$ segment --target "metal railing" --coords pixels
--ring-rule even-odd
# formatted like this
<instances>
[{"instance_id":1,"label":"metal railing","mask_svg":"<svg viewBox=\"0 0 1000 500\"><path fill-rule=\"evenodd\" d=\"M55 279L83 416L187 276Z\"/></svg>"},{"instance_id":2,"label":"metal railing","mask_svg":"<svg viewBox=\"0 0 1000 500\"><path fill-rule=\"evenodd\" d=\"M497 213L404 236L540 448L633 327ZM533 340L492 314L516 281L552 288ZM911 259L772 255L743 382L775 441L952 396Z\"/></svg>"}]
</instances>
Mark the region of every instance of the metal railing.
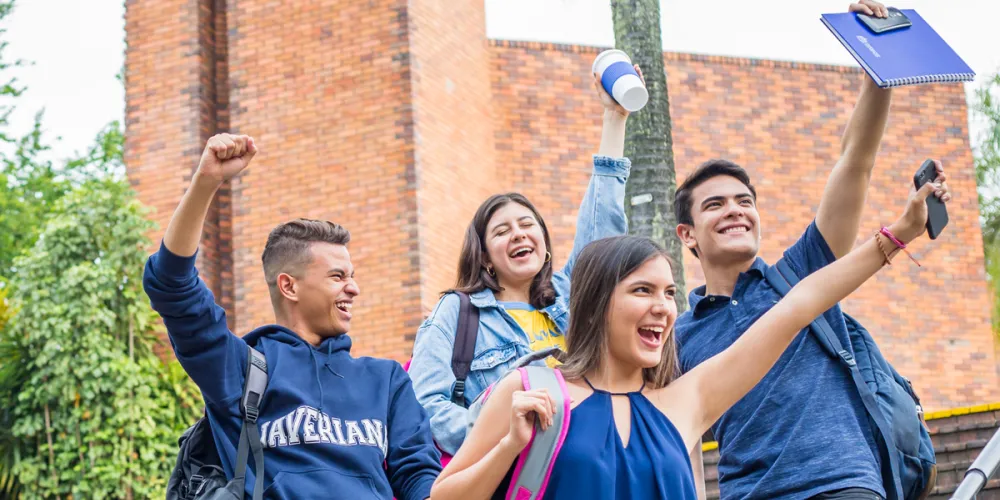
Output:
<instances>
[{"instance_id":1,"label":"metal railing","mask_svg":"<svg viewBox=\"0 0 1000 500\"><path fill-rule=\"evenodd\" d=\"M963 480L952 496L950 500L974 500L976 496L1000 467L1000 430L998 430L989 441L967 471Z\"/></svg>"}]
</instances>

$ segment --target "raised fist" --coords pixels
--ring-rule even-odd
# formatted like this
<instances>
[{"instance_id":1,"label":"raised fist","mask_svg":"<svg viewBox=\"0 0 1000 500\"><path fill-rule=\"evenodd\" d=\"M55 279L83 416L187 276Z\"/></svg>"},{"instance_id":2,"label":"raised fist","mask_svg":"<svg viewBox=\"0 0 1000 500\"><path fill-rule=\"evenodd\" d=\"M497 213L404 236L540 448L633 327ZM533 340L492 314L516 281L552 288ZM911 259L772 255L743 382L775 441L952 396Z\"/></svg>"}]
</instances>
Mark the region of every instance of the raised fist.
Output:
<instances>
[{"instance_id":1,"label":"raised fist","mask_svg":"<svg viewBox=\"0 0 1000 500\"><path fill-rule=\"evenodd\" d=\"M253 138L247 135L237 135L224 133L215 135L208 140L201 158L196 175L205 180L220 184L231 179L246 168L257 151Z\"/></svg>"}]
</instances>

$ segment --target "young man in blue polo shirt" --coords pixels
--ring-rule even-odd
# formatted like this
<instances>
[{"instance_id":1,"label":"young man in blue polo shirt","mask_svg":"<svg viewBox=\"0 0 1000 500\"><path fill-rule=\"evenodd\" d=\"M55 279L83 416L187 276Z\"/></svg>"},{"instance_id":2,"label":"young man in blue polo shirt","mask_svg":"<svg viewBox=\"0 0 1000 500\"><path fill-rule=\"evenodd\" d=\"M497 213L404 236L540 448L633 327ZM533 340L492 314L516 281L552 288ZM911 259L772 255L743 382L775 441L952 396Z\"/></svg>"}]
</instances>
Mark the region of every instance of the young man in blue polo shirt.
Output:
<instances>
[{"instance_id":1,"label":"young man in blue polo shirt","mask_svg":"<svg viewBox=\"0 0 1000 500\"><path fill-rule=\"evenodd\" d=\"M720 446L719 479L722 499L877 499L885 497L877 449L863 404L849 373L835 360L826 354L805 328L763 380L712 427ZM781 299L778 293L765 282L764 273L768 265L757 256L761 234L755 191L745 170L730 161L716 160L701 165L679 188L673 205L679 221L677 233L682 241L700 260L707 284L690 292L690 309L675 322L681 367L685 372L728 347L758 318ZM842 155L831 173L815 217L797 242L784 252L785 259L801 278L850 252L857 235L869 181L885 127L890 101L890 90L880 89L865 77L861 94L842 138ZM824 314L845 346L850 346L843 314L837 306ZM849 10L884 15L884 6L871 0L863 0ZM950 198L943 183L934 194L945 201ZM691 456L696 469L700 469L700 448ZM935 183L945 182L938 164L939 176Z\"/></svg>"}]
</instances>

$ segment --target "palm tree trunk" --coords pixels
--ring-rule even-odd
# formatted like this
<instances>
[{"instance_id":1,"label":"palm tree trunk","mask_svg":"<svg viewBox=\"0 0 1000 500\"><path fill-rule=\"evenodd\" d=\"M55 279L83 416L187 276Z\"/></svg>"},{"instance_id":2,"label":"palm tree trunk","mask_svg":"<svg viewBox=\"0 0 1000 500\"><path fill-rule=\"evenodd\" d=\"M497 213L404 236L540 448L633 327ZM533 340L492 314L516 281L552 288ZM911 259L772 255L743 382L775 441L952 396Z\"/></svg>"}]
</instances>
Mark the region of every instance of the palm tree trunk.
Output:
<instances>
[{"instance_id":1,"label":"palm tree trunk","mask_svg":"<svg viewBox=\"0 0 1000 500\"><path fill-rule=\"evenodd\" d=\"M671 206L676 188L676 177L672 147L671 122L661 39L659 0L611 0L616 47L626 53L642 68L649 96L647 107L629 117L626 133L625 154L632 162L631 176L626 189L626 212L629 219L630 233L649 237L665 247L674 261L673 272L678 289L677 304L680 312L688 309L682 257L684 248L676 235L677 220Z\"/></svg>"}]
</instances>

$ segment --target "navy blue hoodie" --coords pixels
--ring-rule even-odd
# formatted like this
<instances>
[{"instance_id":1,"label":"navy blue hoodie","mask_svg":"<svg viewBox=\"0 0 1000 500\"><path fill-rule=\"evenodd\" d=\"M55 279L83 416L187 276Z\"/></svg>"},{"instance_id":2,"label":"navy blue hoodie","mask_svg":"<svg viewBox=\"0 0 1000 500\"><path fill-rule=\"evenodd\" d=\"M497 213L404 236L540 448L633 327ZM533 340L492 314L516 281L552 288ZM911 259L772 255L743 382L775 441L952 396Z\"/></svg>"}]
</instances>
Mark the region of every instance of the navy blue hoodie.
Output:
<instances>
[{"instance_id":1,"label":"navy blue hoodie","mask_svg":"<svg viewBox=\"0 0 1000 500\"><path fill-rule=\"evenodd\" d=\"M240 339L228 329L225 313L198 275L194 257L186 258L175 255L161 245L159 252L151 256L145 268L144 287L155 310L163 317L176 357L203 393L214 438L228 478L232 478L242 420L239 403L242 396L249 344L266 356L269 379L257 422L264 447L265 471L264 498L325 498L422 500L429 497L431 486L441 470L439 453L434 445L427 416L416 400L408 375L397 362L365 357L355 358L350 355L351 340L346 334L326 339L315 348L293 332L276 324L258 328ZM248 461L246 495L250 497L254 484L253 460Z\"/></svg>"}]
</instances>

